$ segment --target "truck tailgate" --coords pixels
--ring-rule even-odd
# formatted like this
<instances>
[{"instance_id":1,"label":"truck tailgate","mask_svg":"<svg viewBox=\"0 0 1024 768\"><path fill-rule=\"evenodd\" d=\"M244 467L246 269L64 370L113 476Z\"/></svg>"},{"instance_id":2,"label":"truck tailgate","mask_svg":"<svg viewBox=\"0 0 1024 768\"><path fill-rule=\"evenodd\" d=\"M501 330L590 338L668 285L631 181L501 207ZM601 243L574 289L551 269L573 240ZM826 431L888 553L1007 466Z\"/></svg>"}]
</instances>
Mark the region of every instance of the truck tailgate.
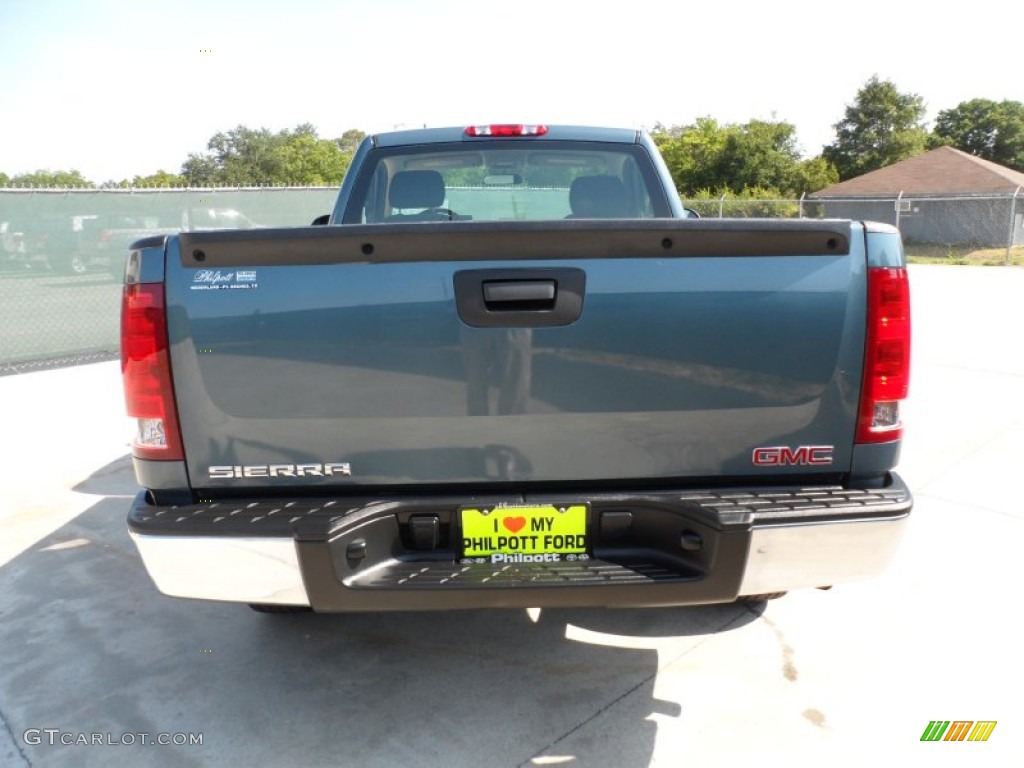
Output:
<instances>
[{"instance_id":1,"label":"truck tailgate","mask_svg":"<svg viewBox=\"0 0 1024 768\"><path fill-rule=\"evenodd\" d=\"M455 223L326 227L304 229L189 233L170 240L165 276L172 365L187 461L193 488L211 490L279 487L282 491L308 487L595 482L804 475L835 476L850 470L865 342L865 261L863 232L857 223L820 221L575 220L545 223Z\"/></svg>"}]
</instances>

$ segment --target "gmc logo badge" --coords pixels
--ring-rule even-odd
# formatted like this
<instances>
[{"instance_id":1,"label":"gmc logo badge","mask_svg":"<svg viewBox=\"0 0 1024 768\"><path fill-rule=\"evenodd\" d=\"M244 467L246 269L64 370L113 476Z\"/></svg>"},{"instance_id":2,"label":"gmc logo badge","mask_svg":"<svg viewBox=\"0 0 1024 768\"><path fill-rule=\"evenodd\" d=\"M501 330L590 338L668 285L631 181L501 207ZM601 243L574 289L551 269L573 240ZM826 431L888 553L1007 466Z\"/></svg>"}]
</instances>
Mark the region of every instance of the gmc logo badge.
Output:
<instances>
[{"instance_id":1,"label":"gmc logo badge","mask_svg":"<svg viewBox=\"0 0 1024 768\"><path fill-rule=\"evenodd\" d=\"M754 466L818 466L831 465L833 461L834 446L800 446L793 448L786 446L775 446L771 447L760 447L753 450L752 459Z\"/></svg>"}]
</instances>

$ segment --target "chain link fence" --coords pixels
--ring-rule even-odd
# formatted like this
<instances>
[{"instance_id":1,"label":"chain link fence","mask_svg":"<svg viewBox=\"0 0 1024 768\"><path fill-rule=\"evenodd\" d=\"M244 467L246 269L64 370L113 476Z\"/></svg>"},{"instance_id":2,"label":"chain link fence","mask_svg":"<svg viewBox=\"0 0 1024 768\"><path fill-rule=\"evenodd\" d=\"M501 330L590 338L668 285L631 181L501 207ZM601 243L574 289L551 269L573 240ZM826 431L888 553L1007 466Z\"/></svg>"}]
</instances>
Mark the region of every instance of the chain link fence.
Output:
<instances>
[{"instance_id":1,"label":"chain link fence","mask_svg":"<svg viewBox=\"0 0 1024 768\"><path fill-rule=\"evenodd\" d=\"M333 208L337 187L308 188L120 189L0 189L0 374L118 357L121 277L129 244L144 236L193 229L244 228L305 225ZM899 227L910 255L958 261L979 253L990 254L992 262L1009 261L1011 254L1024 256L1024 194L951 198L918 197L773 200L730 198L683 200L684 204L708 218L811 218L832 217L881 221Z\"/></svg>"},{"instance_id":2,"label":"chain link fence","mask_svg":"<svg viewBox=\"0 0 1024 768\"><path fill-rule=\"evenodd\" d=\"M337 187L318 188L108 189L0 189L0 375L43 367L117 358L118 354L121 281L129 244L139 238L191 229L213 229L303 225L332 210Z\"/></svg>"},{"instance_id":3,"label":"chain link fence","mask_svg":"<svg viewBox=\"0 0 1024 768\"><path fill-rule=\"evenodd\" d=\"M994 263L1001 259L1008 263L1019 249L1024 249L1024 196L1019 189L1015 194L952 197L898 196L883 198L819 198L810 196L797 200L762 200L730 197L691 199L682 202L707 218L842 218L883 222L896 226L900 230L908 255L924 258L938 258L959 261L973 256Z\"/></svg>"}]
</instances>

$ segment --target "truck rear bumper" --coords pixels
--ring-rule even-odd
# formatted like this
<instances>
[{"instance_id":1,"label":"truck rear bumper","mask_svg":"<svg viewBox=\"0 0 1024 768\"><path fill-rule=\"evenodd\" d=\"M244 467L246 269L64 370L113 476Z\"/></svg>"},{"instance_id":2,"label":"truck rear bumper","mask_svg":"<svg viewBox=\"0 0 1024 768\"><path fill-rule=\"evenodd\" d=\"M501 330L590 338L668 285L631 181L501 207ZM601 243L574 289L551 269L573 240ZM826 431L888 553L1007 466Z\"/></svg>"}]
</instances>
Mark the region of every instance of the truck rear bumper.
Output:
<instances>
[{"instance_id":1,"label":"truck rear bumper","mask_svg":"<svg viewBox=\"0 0 1024 768\"><path fill-rule=\"evenodd\" d=\"M895 474L886 488L865 490L819 487L662 492L634 495L606 494L587 497L591 518L591 553L558 561L480 562L481 558L459 558L453 546L458 540L457 508L467 500L447 498L364 502L354 499L224 502L172 507L152 507L140 494L129 516L130 533L159 591L172 596L253 603L308 606L320 611L372 611L502 607L660 606L729 602L738 597L835 584L874 576L888 564L899 542L913 503L909 491ZM415 534L411 520L434 520L431 536ZM546 494L543 503L578 502L581 498ZM490 499L497 503L539 503L540 498Z\"/></svg>"}]
</instances>

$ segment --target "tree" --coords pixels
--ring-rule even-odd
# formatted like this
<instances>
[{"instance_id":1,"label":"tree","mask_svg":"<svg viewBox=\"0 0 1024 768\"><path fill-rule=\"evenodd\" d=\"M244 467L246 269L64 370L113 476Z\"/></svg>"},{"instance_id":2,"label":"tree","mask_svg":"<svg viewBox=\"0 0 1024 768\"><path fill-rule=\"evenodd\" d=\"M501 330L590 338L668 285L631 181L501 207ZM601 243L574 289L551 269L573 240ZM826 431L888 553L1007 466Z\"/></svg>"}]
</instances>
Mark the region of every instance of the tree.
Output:
<instances>
[{"instance_id":1,"label":"tree","mask_svg":"<svg viewBox=\"0 0 1024 768\"><path fill-rule=\"evenodd\" d=\"M92 182L84 178L80 172L76 170L63 171L38 170L34 172L17 175L10 179L9 184L17 186L46 187L95 187Z\"/></svg>"},{"instance_id":2,"label":"tree","mask_svg":"<svg viewBox=\"0 0 1024 768\"><path fill-rule=\"evenodd\" d=\"M1024 103L1007 100L1000 102L984 99L974 99L960 103L956 108L939 111L933 133L933 145L949 145L968 153L1020 171L1024 171Z\"/></svg>"},{"instance_id":3,"label":"tree","mask_svg":"<svg viewBox=\"0 0 1024 768\"><path fill-rule=\"evenodd\" d=\"M190 153L180 173L187 178L190 185L197 186L213 184L239 186L257 186L278 183L279 171L274 158L274 148L289 135L286 130L276 136L265 128L254 130L241 125L226 132L218 132L209 141L207 146L209 153L202 155Z\"/></svg>"},{"instance_id":4,"label":"tree","mask_svg":"<svg viewBox=\"0 0 1024 768\"><path fill-rule=\"evenodd\" d=\"M0 187L8 187L10 180L6 173L0 172Z\"/></svg>"},{"instance_id":5,"label":"tree","mask_svg":"<svg viewBox=\"0 0 1024 768\"><path fill-rule=\"evenodd\" d=\"M844 119L834 125L837 140L824 148L823 157L835 165L842 181L883 167L923 152L927 148L928 135L923 123L925 106L922 98L916 94L900 93L892 82L879 80L876 74L858 91L854 103L846 108Z\"/></svg>"},{"instance_id":6,"label":"tree","mask_svg":"<svg viewBox=\"0 0 1024 768\"><path fill-rule=\"evenodd\" d=\"M188 186L198 187L215 185L220 183L218 179L221 175L221 170L215 158L205 155L190 153L187 160L183 163L180 174L185 179Z\"/></svg>"},{"instance_id":7,"label":"tree","mask_svg":"<svg viewBox=\"0 0 1024 768\"><path fill-rule=\"evenodd\" d=\"M726 141L718 162L718 174L723 185L735 191L756 187L771 188L788 193L796 188L800 158L797 147L795 126L785 122L770 122L759 120L752 120L744 125L727 126Z\"/></svg>"},{"instance_id":8,"label":"tree","mask_svg":"<svg viewBox=\"0 0 1024 768\"><path fill-rule=\"evenodd\" d=\"M357 129L348 129L335 141L340 149L345 153L349 155L353 155L361 142L366 136L365 132Z\"/></svg>"},{"instance_id":9,"label":"tree","mask_svg":"<svg viewBox=\"0 0 1024 768\"><path fill-rule=\"evenodd\" d=\"M292 136L275 150L279 165L279 182L289 186L332 185L339 184L348 168L351 156L344 153L337 143L307 135Z\"/></svg>"},{"instance_id":10,"label":"tree","mask_svg":"<svg viewBox=\"0 0 1024 768\"><path fill-rule=\"evenodd\" d=\"M797 146L795 125L781 121L752 120L744 124L721 124L709 117L702 117L692 125L667 128L658 123L651 135L660 149L680 194L692 198L700 193L720 196L723 192L738 196L748 190L759 189L774 197L797 197L804 192L815 191L838 180L834 166L820 158L802 161Z\"/></svg>"},{"instance_id":11,"label":"tree","mask_svg":"<svg viewBox=\"0 0 1024 768\"><path fill-rule=\"evenodd\" d=\"M314 126L305 122L294 129L273 133L264 128L254 130L241 125L229 131L216 133L207 144L208 152L201 154L191 153L182 167L181 174L190 186L220 185L239 186L287 185L294 186L339 184L352 158L339 144L348 136L350 141L355 132L349 131L339 140L320 139Z\"/></svg>"},{"instance_id":12,"label":"tree","mask_svg":"<svg viewBox=\"0 0 1024 768\"><path fill-rule=\"evenodd\" d=\"M798 169L798 178L796 191L800 194L815 192L837 183L839 179L839 173L835 166L823 157L819 156L801 162Z\"/></svg>"},{"instance_id":13,"label":"tree","mask_svg":"<svg viewBox=\"0 0 1024 768\"><path fill-rule=\"evenodd\" d=\"M715 189L722 186L718 171L718 161L725 147L727 136L726 130L710 117L701 117L692 125L672 128L655 133L654 138L667 164L677 189L684 196L692 195L702 189Z\"/></svg>"},{"instance_id":14,"label":"tree","mask_svg":"<svg viewBox=\"0 0 1024 768\"><path fill-rule=\"evenodd\" d=\"M124 179L119 182L111 180L100 185L105 188L128 188L133 187L154 188L183 187L187 185L186 179L181 175L170 173L161 169L147 176L136 175L132 180Z\"/></svg>"},{"instance_id":15,"label":"tree","mask_svg":"<svg viewBox=\"0 0 1024 768\"><path fill-rule=\"evenodd\" d=\"M168 172L162 169L158 169L155 173L145 176L136 175L132 181L132 186L141 187L176 187L185 186L185 179L181 175Z\"/></svg>"}]
</instances>

